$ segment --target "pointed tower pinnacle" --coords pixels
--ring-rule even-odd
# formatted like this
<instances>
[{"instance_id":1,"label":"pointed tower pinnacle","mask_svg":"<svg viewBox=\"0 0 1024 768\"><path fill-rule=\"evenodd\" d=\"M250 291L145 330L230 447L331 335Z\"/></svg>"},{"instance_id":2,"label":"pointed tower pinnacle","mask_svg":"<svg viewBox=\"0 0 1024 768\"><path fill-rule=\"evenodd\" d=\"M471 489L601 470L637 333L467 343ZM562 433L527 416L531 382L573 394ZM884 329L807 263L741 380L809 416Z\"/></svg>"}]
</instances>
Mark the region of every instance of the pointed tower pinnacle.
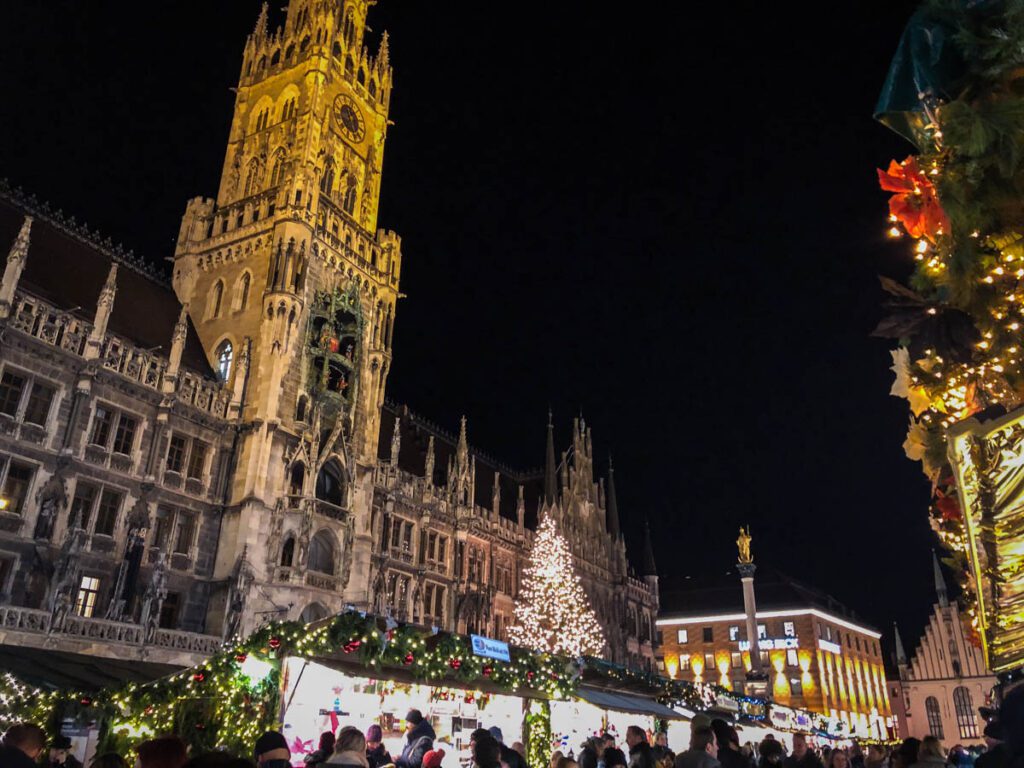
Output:
<instances>
[{"instance_id":1,"label":"pointed tower pinnacle","mask_svg":"<svg viewBox=\"0 0 1024 768\"><path fill-rule=\"evenodd\" d=\"M644 576L657 576L657 569L654 557L653 550L648 521L645 518L644 529L643 573Z\"/></svg>"},{"instance_id":2,"label":"pointed tower pinnacle","mask_svg":"<svg viewBox=\"0 0 1024 768\"><path fill-rule=\"evenodd\" d=\"M943 609L949 606L948 596L946 584L937 555L934 549L932 550L933 560L933 565L936 593L939 604Z\"/></svg>"},{"instance_id":3,"label":"pointed tower pinnacle","mask_svg":"<svg viewBox=\"0 0 1024 768\"><path fill-rule=\"evenodd\" d=\"M618 539L620 535L619 517L618 513L616 492L614 478L614 470L611 456L609 456L607 492L606 505L607 531L614 539Z\"/></svg>"},{"instance_id":4,"label":"pointed tower pinnacle","mask_svg":"<svg viewBox=\"0 0 1024 768\"><path fill-rule=\"evenodd\" d=\"M907 665L907 658L899 630L897 625L894 621L894 637L897 665L903 667Z\"/></svg>"},{"instance_id":5,"label":"pointed tower pinnacle","mask_svg":"<svg viewBox=\"0 0 1024 768\"><path fill-rule=\"evenodd\" d=\"M389 65L389 36L387 31L385 30L382 35L381 40L376 59L377 66L381 71L386 70Z\"/></svg>"},{"instance_id":6,"label":"pointed tower pinnacle","mask_svg":"<svg viewBox=\"0 0 1024 768\"><path fill-rule=\"evenodd\" d=\"M433 485L433 480L435 464L435 453L434 436L430 435L428 439L427 453L426 453L424 477L428 485Z\"/></svg>"},{"instance_id":7,"label":"pointed tower pinnacle","mask_svg":"<svg viewBox=\"0 0 1024 768\"><path fill-rule=\"evenodd\" d=\"M262 2L261 10L256 23L253 34L254 39L260 40L266 36L268 29L268 2Z\"/></svg>"},{"instance_id":8,"label":"pointed tower pinnacle","mask_svg":"<svg viewBox=\"0 0 1024 768\"><path fill-rule=\"evenodd\" d=\"M463 415L460 420L460 430L457 448L457 453L456 462L457 466L463 468L468 465L468 451L467 428L467 418Z\"/></svg>"},{"instance_id":9,"label":"pointed tower pinnacle","mask_svg":"<svg viewBox=\"0 0 1024 768\"><path fill-rule=\"evenodd\" d=\"M25 216L18 234L9 251L0 288L0 318L9 316L13 302L15 293L28 253L30 238L30 232L33 220L32 216Z\"/></svg>"},{"instance_id":10,"label":"pointed tower pinnacle","mask_svg":"<svg viewBox=\"0 0 1024 768\"><path fill-rule=\"evenodd\" d=\"M390 448L390 463L394 468L398 465L401 441L401 416L396 414Z\"/></svg>"},{"instance_id":11,"label":"pointed tower pinnacle","mask_svg":"<svg viewBox=\"0 0 1024 768\"><path fill-rule=\"evenodd\" d=\"M546 506L554 506L557 501L557 474L555 456L552 413L549 407L548 417L546 453L544 483L544 502Z\"/></svg>"}]
</instances>

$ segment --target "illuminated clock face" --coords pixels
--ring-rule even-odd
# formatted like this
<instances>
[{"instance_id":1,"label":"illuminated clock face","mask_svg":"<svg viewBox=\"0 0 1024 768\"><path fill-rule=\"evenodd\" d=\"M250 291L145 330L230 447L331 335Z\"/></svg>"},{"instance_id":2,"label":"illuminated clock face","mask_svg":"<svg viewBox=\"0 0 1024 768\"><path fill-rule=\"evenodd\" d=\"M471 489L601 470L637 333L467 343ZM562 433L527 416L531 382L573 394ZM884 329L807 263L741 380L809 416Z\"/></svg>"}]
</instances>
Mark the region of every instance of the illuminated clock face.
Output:
<instances>
[{"instance_id":1,"label":"illuminated clock face","mask_svg":"<svg viewBox=\"0 0 1024 768\"><path fill-rule=\"evenodd\" d=\"M333 112L339 130L353 142L361 142L365 136L365 122L361 112L355 101L346 95L342 94L335 99Z\"/></svg>"}]
</instances>

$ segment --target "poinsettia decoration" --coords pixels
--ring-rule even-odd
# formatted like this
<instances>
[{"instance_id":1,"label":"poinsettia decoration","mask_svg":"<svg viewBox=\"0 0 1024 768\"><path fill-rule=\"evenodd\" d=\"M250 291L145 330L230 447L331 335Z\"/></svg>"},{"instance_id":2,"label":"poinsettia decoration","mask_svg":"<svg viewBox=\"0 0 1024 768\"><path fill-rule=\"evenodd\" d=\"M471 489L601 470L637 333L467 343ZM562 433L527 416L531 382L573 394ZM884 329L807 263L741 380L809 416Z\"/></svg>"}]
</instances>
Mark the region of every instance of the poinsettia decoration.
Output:
<instances>
[{"instance_id":1,"label":"poinsettia decoration","mask_svg":"<svg viewBox=\"0 0 1024 768\"><path fill-rule=\"evenodd\" d=\"M889 202L890 213L902 225L909 235L915 238L925 238L934 243L939 235L949 232L949 221L939 201L935 186L927 175L921 171L915 158L911 155L901 163L892 160L887 171L878 170L879 183L882 189L894 193Z\"/></svg>"}]
</instances>

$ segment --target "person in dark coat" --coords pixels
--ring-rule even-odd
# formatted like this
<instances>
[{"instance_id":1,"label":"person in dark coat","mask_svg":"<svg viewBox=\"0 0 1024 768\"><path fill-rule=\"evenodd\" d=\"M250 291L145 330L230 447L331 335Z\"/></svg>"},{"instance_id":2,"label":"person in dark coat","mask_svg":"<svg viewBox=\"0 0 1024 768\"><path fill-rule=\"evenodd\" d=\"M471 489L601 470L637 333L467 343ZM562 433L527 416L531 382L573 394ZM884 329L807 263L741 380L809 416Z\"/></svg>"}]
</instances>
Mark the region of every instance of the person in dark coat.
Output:
<instances>
[{"instance_id":1,"label":"person in dark coat","mask_svg":"<svg viewBox=\"0 0 1024 768\"><path fill-rule=\"evenodd\" d=\"M259 768L290 768L291 764L290 750L284 736L279 731L267 731L258 738L254 747L254 755L256 763Z\"/></svg>"},{"instance_id":2,"label":"person in dark coat","mask_svg":"<svg viewBox=\"0 0 1024 768\"><path fill-rule=\"evenodd\" d=\"M510 768L528 768L526 761L520 754L504 744L502 730L497 726L493 726L488 729L488 733L498 742L501 761Z\"/></svg>"},{"instance_id":3,"label":"person in dark coat","mask_svg":"<svg viewBox=\"0 0 1024 768\"><path fill-rule=\"evenodd\" d=\"M83 768L81 762L71 753L72 747L72 742L70 738L61 734L52 739L49 755L49 760L51 768Z\"/></svg>"},{"instance_id":4,"label":"person in dark coat","mask_svg":"<svg viewBox=\"0 0 1024 768\"><path fill-rule=\"evenodd\" d=\"M582 744L580 751L577 757L577 763L580 768L597 768L600 756L602 755L605 748L603 738L599 737L589 739Z\"/></svg>"},{"instance_id":5,"label":"person in dark coat","mask_svg":"<svg viewBox=\"0 0 1024 768\"><path fill-rule=\"evenodd\" d=\"M406 734L407 742L400 757L394 762L398 768L422 768L422 762L424 754L431 749L436 735L432 727L419 710L411 708L406 716Z\"/></svg>"},{"instance_id":6,"label":"person in dark coat","mask_svg":"<svg viewBox=\"0 0 1024 768\"><path fill-rule=\"evenodd\" d=\"M367 729L365 736L367 744L367 759L371 768L376 768L393 763L392 757L383 743L383 733L380 725L374 724Z\"/></svg>"},{"instance_id":7,"label":"person in dark coat","mask_svg":"<svg viewBox=\"0 0 1024 768\"><path fill-rule=\"evenodd\" d=\"M792 754L785 758L783 762L783 768L823 768L822 762L808 747L805 735L798 733L793 735L792 741L793 745Z\"/></svg>"},{"instance_id":8,"label":"person in dark coat","mask_svg":"<svg viewBox=\"0 0 1024 768\"><path fill-rule=\"evenodd\" d=\"M322 733L319 739L318 749L303 757L303 762L311 768L315 768L325 763L333 755L335 744L335 736L333 732L329 731Z\"/></svg>"},{"instance_id":9,"label":"person in dark coat","mask_svg":"<svg viewBox=\"0 0 1024 768\"><path fill-rule=\"evenodd\" d=\"M739 737L734 727L721 718L714 718L711 723L712 729L715 733L718 746L718 753L717 758L723 768L751 768L751 761L740 750Z\"/></svg>"},{"instance_id":10,"label":"person in dark coat","mask_svg":"<svg viewBox=\"0 0 1024 768\"><path fill-rule=\"evenodd\" d=\"M8 728L0 740L0 764L6 768L36 768L36 762L46 746L46 735L42 728L36 725L28 723L18 723Z\"/></svg>"},{"instance_id":11,"label":"person in dark coat","mask_svg":"<svg viewBox=\"0 0 1024 768\"><path fill-rule=\"evenodd\" d=\"M627 728L626 735L626 741L629 747L629 768L656 768L655 760L646 736L644 729L638 726L632 725Z\"/></svg>"}]
</instances>

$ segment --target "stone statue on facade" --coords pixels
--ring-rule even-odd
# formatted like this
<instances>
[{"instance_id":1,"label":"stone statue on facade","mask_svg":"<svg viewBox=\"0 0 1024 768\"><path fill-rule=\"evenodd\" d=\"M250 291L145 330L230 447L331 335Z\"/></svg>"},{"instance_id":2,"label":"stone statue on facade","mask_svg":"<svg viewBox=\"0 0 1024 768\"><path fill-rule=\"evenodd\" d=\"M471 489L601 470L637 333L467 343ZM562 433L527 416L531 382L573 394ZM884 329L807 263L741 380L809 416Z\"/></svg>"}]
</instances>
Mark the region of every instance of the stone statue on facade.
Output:
<instances>
[{"instance_id":1,"label":"stone statue on facade","mask_svg":"<svg viewBox=\"0 0 1024 768\"><path fill-rule=\"evenodd\" d=\"M159 626L162 607L167 596L166 554L159 550L149 584L143 597L140 622L143 632L144 642L150 642Z\"/></svg>"},{"instance_id":2,"label":"stone statue on facade","mask_svg":"<svg viewBox=\"0 0 1024 768\"><path fill-rule=\"evenodd\" d=\"M223 640L228 641L239 634L249 591L254 579L254 574L247 560L247 546L236 563L230 583L225 612Z\"/></svg>"},{"instance_id":3,"label":"stone statue on facade","mask_svg":"<svg viewBox=\"0 0 1024 768\"><path fill-rule=\"evenodd\" d=\"M58 631L62 628L72 602L78 580L80 555L83 544L84 530L74 525L67 533L52 576L47 604L50 614L50 632Z\"/></svg>"},{"instance_id":4,"label":"stone statue on facade","mask_svg":"<svg viewBox=\"0 0 1024 768\"><path fill-rule=\"evenodd\" d=\"M67 505L67 499L65 482L58 469L37 492L35 500L39 510L33 535L33 539L49 541L52 537L57 518ZM80 522L76 520L69 520L69 529L77 527Z\"/></svg>"},{"instance_id":5,"label":"stone statue on facade","mask_svg":"<svg viewBox=\"0 0 1024 768\"><path fill-rule=\"evenodd\" d=\"M119 564L114 586L105 616L106 620L122 621L128 613L129 600L134 594L134 584L128 584L128 574L133 568L137 568L144 552L145 537L150 525L150 513L148 503L141 497L132 508L127 519L127 530L124 554Z\"/></svg>"},{"instance_id":6,"label":"stone statue on facade","mask_svg":"<svg viewBox=\"0 0 1024 768\"><path fill-rule=\"evenodd\" d=\"M753 558L751 553L750 546L752 539L748 529L744 527L740 527L739 536L736 543L738 548L739 554L738 562L741 564L749 564L753 562Z\"/></svg>"}]
</instances>

